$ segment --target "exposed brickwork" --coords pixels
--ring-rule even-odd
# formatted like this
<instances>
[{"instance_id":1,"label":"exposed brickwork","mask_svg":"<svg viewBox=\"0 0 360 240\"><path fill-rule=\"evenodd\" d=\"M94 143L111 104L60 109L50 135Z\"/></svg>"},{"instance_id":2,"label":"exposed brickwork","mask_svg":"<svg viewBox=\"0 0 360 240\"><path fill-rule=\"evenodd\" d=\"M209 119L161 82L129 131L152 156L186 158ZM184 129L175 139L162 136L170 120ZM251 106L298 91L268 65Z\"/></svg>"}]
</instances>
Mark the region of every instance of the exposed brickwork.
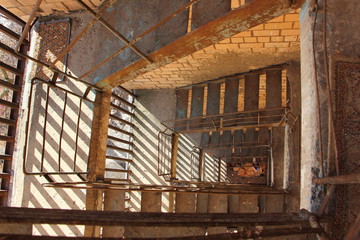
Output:
<instances>
[{"instance_id":1,"label":"exposed brickwork","mask_svg":"<svg viewBox=\"0 0 360 240\"><path fill-rule=\"evenodd\" d=\"M283 62L293 58L299 58L299 53L300 49L299 42L299 9L293 12L273 19L264 24L261 24L247 31L235 35L216 44L199 51L172 63L145 74L125 84L126 87L131 89L148 88L173 88L207 80L239 72L266 66ZM240 0L238 4L244 4ZM236 7L236 1L233 1Z\"/></svg>"},{"instance_id":2,"label":"exposed brickwork","mask_svg":"<svg viewBox=\"0 0 360 240\"><path fill-rule=\"evenodd\" d=\"M52 14L55 12L66 12L83 9L82 8L79 3L75 0L43 0L40 7L39 15L43 15L43 16ZM36 1L34 0L1 0L1 5L6 8L13 13L21 18L26 21L31 13L34 5ZM102 0L83 0L90 8L96 9L102 2Z\"/></svg>"}]
</instances>

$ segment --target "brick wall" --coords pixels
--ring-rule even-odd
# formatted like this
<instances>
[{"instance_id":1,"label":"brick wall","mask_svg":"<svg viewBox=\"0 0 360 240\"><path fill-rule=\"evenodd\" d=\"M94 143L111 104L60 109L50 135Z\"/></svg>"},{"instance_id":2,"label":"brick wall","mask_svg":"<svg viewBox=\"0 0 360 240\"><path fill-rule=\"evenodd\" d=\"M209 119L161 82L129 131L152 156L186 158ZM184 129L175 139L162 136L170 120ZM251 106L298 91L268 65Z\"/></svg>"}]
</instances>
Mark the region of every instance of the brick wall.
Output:
<instances>
[{"instance_id":1,"label":"brick wall","mask_svg":"<svg viewBox=\"0 0 360 240\"><path fill-rule=\"evenodd\" d=\"M75 0L43 0L40 6L39 14L43 16L52 14L55 12L64 12L66 13L71 11L78 10L82 9L81 5ZM21 18L26 21L31 13L36 0L1 0L1 5L13 13ZM96 9L102 2L102 0L83 0L87 5L94 9Z\"/></svg>"},{"instance_id":2,"label":"brick wall","mask_svg":"<svg viewBox=\"0 0 360 240\"><path fill-rule=\"evenodd\" d=\"M138 77L132 81L126 83L125 87L132 89L148 88L152 89L159 88L173 88L241 72L274 64L282 63L291 59L299 59L300 45L300 39L299 10L290 13L271 20L264 24L261 24L247 31L235 35L216 44L194 53L175 62L162 67ZM238 4L242 4L240 0Z\"/></svg>"}]
</instances>

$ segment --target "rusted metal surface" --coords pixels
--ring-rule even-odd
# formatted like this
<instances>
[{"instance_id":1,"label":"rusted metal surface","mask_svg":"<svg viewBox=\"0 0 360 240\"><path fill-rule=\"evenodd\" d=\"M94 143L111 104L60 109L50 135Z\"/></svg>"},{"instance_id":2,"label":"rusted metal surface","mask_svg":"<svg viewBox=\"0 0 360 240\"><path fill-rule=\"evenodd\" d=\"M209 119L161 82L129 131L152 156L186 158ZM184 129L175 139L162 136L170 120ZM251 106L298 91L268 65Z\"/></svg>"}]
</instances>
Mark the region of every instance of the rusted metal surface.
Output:
<instances>
[{"instance_id":1,"label":"rusted metal surface","mask_svg":"<svg viewBox=\"0 0 360 240\"><path fill-rule=\"evenodd\" d=\"M189 90L187 89L178 89L176 93L176 111L175 118L178 119L185 119L187 116L188 102L189 94ZM187 124L186 120L181 120L183 121L176 121L174 125L176 125L174 127L176 131L183 130L185 130L187 126L185 125Z\"/></svg>"},{"instance_id":2,"label":"rusted metal surface","mask_svg":"<svg viewBox=\"0 0 360 240\"><path fill-rule=\"evenodd\" d=\"M93 72L111 60L122 52L129 47L133 45L144 38L145 37L150 37L146 35L148 35L170 20L174 17L182 12L193 4L201 0L192 0L187 3L164 18L160 21L154 24L154 25L143 32L135 38L129 43L120 48L111 55L92 68L81 76L79 78L81 79ZM154 19L152 15L152 18L147 20L149 21L153 21ZM121 83L113 85L114 88L116 85L120 85L123 83ZM145 60L143 60L149 64L155 64L153 63L149 63ZM136 9L139 6L135 6ZM134 3L129 2L133 5ZM103 86L97 85L101 87ZM123 13L126 14L126 12Z\"/></svg>"},{"instance_id":3,"label":"rusted metal surface","mask_svg":"<svg viewBox=\"0 0 360 240\"><path fill-rule=\"evenodd\" d=\"M3 176L1 183L0 192L0 206L8 206L8 196L11 196L12 188L12 182L11 177L13 162L12 163L13 157L12 157L15 147L15 138L17 130L17 122L19 114L19 105L21 98L21 92L23 81L22 74L18 74L14 76L12 83L7 82L3 81L2 86L6 87L9 92L12 92L12 97L7 100L1 100L0 104L4 104L5 108L11 108L8 115L0 120L2 124L7 125L7 132L1 133L7 136L1 136L2 141L6 141L5 145L5 149L2 149L3 153L0 158L3 160L2 176ZM5 9L1 7L0 10L2 14L8 18L8 20L17 23L22 27L26 24L24 22ZM23 58L17 58L16 69L20 72L24 72L25 68L25 62ZM5 50L4 54L10 54L13 58L15 50L5 44L0 44ZM20 46L19 52L23 53L27 51L27 46L24 44ZM0 24L1 29L13 33L11 30ZM19 37L16 33L15 39Z\"/></svg>"},{"instance_id":4,"label":"rusted metal surface","mask_svg":"<svg viewBox=\"0 0 360 240\"><path fill-rule=\"evenodd\" d=\"M50 64L50 68L53 68L57 62L67 54L75 45L84 35L86 32L90 30L90 29L99 19L105 12L114 2L114 0L105 0L100 9L92 20L91 19L88 23L77 36L76 35L73 39L63 51L58 55L57 55L55 60ZM37 0L39 1L41 0Z\"/></svg>"},{"instance_id":5,"label":"rusted metal surface","mask_svg":"<svg viewBox=\"0 0 360 240\"><path fill-rule=\"evenodd\" d=\"M25 38L27 38L27 36L31 27L31 25L34 19L35 18L38 11L41 3L42 3L42 0L37 0L35 4L32 12L22 32L22 34L19 39L15 47L15 52L19 52L21 46Z\"/></svg>"},{"instance_id":6,"label":"rusted metal surface","mask_svg":"<svg viewBox=\"0 0 360 240\"><path fill-rule=\"evenodd\" d=\"M116 36L122 41L126 44L128 44L131 42L128 40L120 33L113 27L108 23L101 17L97 20ZM143 52L136 47L132 45L128 47L130 48L140 56L144 59L150 63L152 63L152 60L147 57ZM94 11L87 5L82 1L81 0L77 0L89 13L95 17L96 17L97 13Z\"/></svg>"},{"instance_id":7,"label":"rusted metal surface","mask_svg":"<svg viewBox=\"0 0 360 240\"><path fill-rule=\"evenodd\" d=\"M331 177L317 178L312 181L316 184L359 184L360 182L360 174L358 173L355 174L343 175Z\"/></svg>"},{"instance_id":8,"label":"rusted metal surface","mask_svg":"<svg viewBox=\"0 0 360 240\"><path fill-rule=\"evenodd\" d=\"M355 240L360 239L360 215L358 215L358 216L348 232L345 237L344 240Z\"/></svg>"},{"instance_id":9,"label":"rusted metal surface","mask_svg":"<svg viewBox=\"0 0 360 240\"><path fill-rule=\"evenodd\" d=\"M292 1L293 3L275 0L264 1L260 0L254 0L253 2L230 12L225 16L217 19L180 38L151 54L149 56L155 63L150 64L144 60L140 60L131 65L116 72L97 83L97 86L105 88L107 87L119 85L140 75L153 70L168 63L170 63L177 59L181 58L231 36L235 34L246 30L259 24L289 12L299 7L303 4L304 0Z\"/></svg>"},{"instance_id":10,"label":"rusted metal surface","mask_svg":"<svg viewBox=\"0 0 360 240\"><path fill-rule=\"evenodd\" d=\"M282 79L282 70L267 70L266 73L266 108L274 108L281 107Z\"/></svg>"},{"instance_id":11,"label":"rusted metal surface","mask_svg":"<svg viewBox=\"0 0 360 240\"><path fill-rule=\"evenodd\" d=\"M231 9L231 1L229 0L204 0L206 1L201 1L193 5L192 9L191 24L191 29L194 30L218 18L223 16L228 13Z\"/></svg>"}]
</instances>

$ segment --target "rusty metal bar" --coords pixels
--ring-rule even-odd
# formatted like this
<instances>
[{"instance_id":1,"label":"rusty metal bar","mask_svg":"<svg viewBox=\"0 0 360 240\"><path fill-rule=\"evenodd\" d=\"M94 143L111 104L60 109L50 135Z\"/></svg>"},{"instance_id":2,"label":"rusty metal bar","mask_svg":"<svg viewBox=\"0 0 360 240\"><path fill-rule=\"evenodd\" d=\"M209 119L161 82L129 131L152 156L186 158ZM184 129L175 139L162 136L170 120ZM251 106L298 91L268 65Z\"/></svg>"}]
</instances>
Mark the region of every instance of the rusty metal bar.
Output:
<instances>
[{"instance_id":1,"label":"rusty metal bar","mask_svg":"<svg viewBox=\"0 0 360 240\"><path fill-rule=\"evenodd\" d=\"M18 54L14 51L15 50L6 45L0 42L0 49L16 58L20 60L24 60L26 59L22 56Z\"/></svg>"},{"instance_id":2,"label":"rusty metal bar","mask_svg":"<svg viewBox=\"0 0 360 240\"><path fill-rule=\"evenodd\" d=\"M214 185L219 184L226 184L219 182L210 182L208 187L196 187L182 186L160 185L138 185L127 183L123 183L89 182L72 182L68 183L45 183L41 185L48 187L60 188L79 189L93 189L116 190L130 191L147 192L165 192L174 193L179 192L183 193L214 194L241 195L257 195L260 193L266 195L284 195L289 194L287 191L268 188L261 186L263 187L250 188L247 186L237 189L218 189L214 188ZM205 185L206 183L200 181L199 186ZM112 179L118 181L122 181L124 180ZM180 182L186 182L184 181L177 181Z\"/></svg>"},{"instance_id":3,"label":"rusty metal bar","mask_svg":"<svg viewBox=\"0 0 360 240\"><path fill-rule=\"evenodd\" d=\"M34 81L38 81L42 83L46 84L50 86L61 90L67 93L77 97L83 100L87 101L91 103L94 103L94 101L90 100L85 97L74 93L68 90L58 86L50 81L47 81L36 77L32 79L32 85Z\"/></svg>"},{"instance_id":4,"label":"rusty metal bar","mask_svg":"<svg viewBox=\"0 0 360 240\"><path fill-rule=\"evenodd\" d=\"M78 114L77 125L76 130L75 145L74 160L73 167L73 171L76 171L76 164L77 159L78 143L79 133L80 125L81 113L82 113L81 109L82 107L83 99L81 98L80 100Z\"/></svg>"},{"instance_id":5,"label":"rusty metal bar","mask_svg":"<svg viewBox=\"0 0 360 240\"><path fill-rule=\"evenodd\" d=\"M87 26L75 37L74 38L68 45L57 57L50 65L51 68L55 66L55 64L71 50L74 46L83 36L99 19L105 12L108 8L109 7L113 4L114 0L105 0L101 8L96 15L92 20L88 22Z\"/></svg>"},{"instance_id":6,"label":"rusty metal bar","mask_svg":"<svg viewBox=\"0 0 360 240\"><path fill-rule=\"evenodd\" d=\"M0 135L0 141L11 142L15 142L15 138L11 136L8 136Z\"/></svg>"},{"instance_id":7,"label":"rusty metal bar","mask_svg":"<svg viewBox=\"0 0 360 240\"><path fill-rule=\"evenodd\" d=\"M17 124L16 120L9 119L5 118L0 118L0 124L4 124L14 126L16 126L16 122Z\"/></svg>"},{"instance_id":8,"label":"rusty metal bar","mask_svg":"<svg viewBox=\"0 0 360 240\"><path fill-rule=\"evenodd\" d=\"M222 162L221 158L216 159L218 160L218 182L221 182L221 164Z\"/></svg>"},{"instance_id":9,"label":"rusty metal bar","mask_svg":"<svg viewBox=\"0 0 360 240\"><path fill-rule=\"evenodd\" d=\"M129 115L132 116L134 116L134 113L131 112L124 109L119 106L116 105L112 103L111 102L110 107L114 108L119 111Z\"/></svg>"},{"instance_id":10,"label":"rusty metal bar","mask_svg":"<svg viewBox=\"0 0 360 240\"><path fill-rule=\"evenodd\" d=\"M13 109L19 109L19 104L17 103L15 103L8 101L0 99L0 105L1 105L12 108Z\"/></svg>"},{"instance_id":11,"label":"rusty metal bar","mask_svg":"<svg viewBox=\"0 0 360 240\"><path fill-rule=\"evenodd\" d=\"M110 114L110 118L112 119L120 122L130 126L130 127L134 127L134 124L130 122L119 117L112 114Z\"/></svg>"},{"instance_id":12,"label":"rusty metal bar","mask_svg":"<svg viewBox=\"0 0 360 240\"><path fill-rule=\"evenodd\" d=\"M118 157L114 156L108 156L107 154L106 159L110 159L118 161L132 162L133 160L125 158Z\"/></svg>"},{"instance_id":13,"label":"rusty metal bar","mask_svg":"<svg viewBox=\"0 0 360 240\"><path fill-rule=\"evenodd\" d=\"M123 152L126 152L131 154L134 152L132 150L126 149L120 147L114 146L108 144L107 147L107 148Z\"/></svg>"},{"instance_id":14,"label":"rusty metal bar","mask_svg":"<svg viewBox=\"0 0 360 240\"><path fill-rule=\"evenodd\" d=\"M316 184L359 184L360 182L360 173L356 173L356 174L343 175L331 177L317 178L316 178L312 181Z\"/></svg>"},{"instance_id":15,"label":"rusty metal bar","mask_svg":"<svg viewBox=\"0 0 360 240\"><path fill-rule=\"evenodd\" d=\"M19 39L15 47L15 52L19 52L20 48L21 44L22 46L23 41L26 37L28 34L31 27L32 22L36 16L36 14L39 9L40 5L42 1L43 0L37 0L34 7L32 12L23 30L22 34Z\"/></svg>"},{"instance_id":16,"label":"rusty metal bar","mask_svg":"<svg viewBox=\"0 0 360 240\"><path fill-rule=\"evenodd\" d=\"M11 66L3 62L0 62L0 68L1 68L18 76L23 76L23 72L18 69Z\"/></svg>"},{"instance_id":17,"label":"rusty metal bar","mask_svg":"<svg viewBox=\"0 0 360 240\"><path fill-rule=\"evenodd\" d=\"M23 20L18 17L6 9L4 7L0 6L0 13L5 16L9 18L12 21L16 23L22 27L24 27L26 24Z\"/></svg>"},{"instance_id":18,"label":"rusty metal bar","mask_svg":"<svg viewBox=\"0 0 360 240\"><path fill-rule=\"evenodd\" d=\"M58 169L59 173L61 170L61 166L60 161L61 163L61 159L62 147L61 149L62 143L62 138L64 130L65 116L67 103L68 97L66 92L65 91L64 104L62 118L61 129L59 142L59 146L58 163ZM75 147L77 146L76 144Z\"/></svg>"},{"instance_id":19,"label":"rusty metal bar","mask_svg":"<svg viewBox=\"0 0 360 240\"><path fill-rule=\"evenodd\" d=\"M0 86L2 86L6 88L10 89L14 91L21 91L22 87L9 82L4 80L0 79Z\"/></svg>"},{"instance_id":20,"label":"rusty metal bar","mask_svg":"<svg viewBox=\"0 0 360 240\"><path fill-rule=\"evenodd\" d=\"M116 36L123 42L126 44L127 44L131 43L120 33L113 27L107 22L102 18L101 17L97 20L111 32ZM136 47L131 45L131 46L128 47L130 48L141 57L147 61L147 62L152 63L153 61ZM82 5L92 16L96 17L97 13L94 11L87 5L81 0L77 0L81 6Z\"/></svg>"},{"instance_id":21,"label":"rusty metal bar","mask_svg":"<svg viewBox=\"0 0 360 240\"><path fill-rule=\"evenodd\" d=\"M268 128L275 127L284 126L287 124L285 123L280 123L280 125L277 123L271 123L269 124L264 124L256 125L258 124L252 125L237 126L231 127L220 127L216 129L211 129L213 128L206 129L192 130L178 131L179 134L192 133L210 132L217 131L236 130L240 130L253 128L257 128L268 127Z\"/></svg>"},{"instance_id":22,"label":"rusty metal bar","mask_svg":"<svg viewBox=\"0 0 360 240\"><path fill-rule=\"evenodd\" d=\"M87 72L78 78L82 79L106 63L119 54L127 48L133 45L138 41L143 38L143 37L156 29L161 25L165 23L175 16L200 0L192 0L186 4L181 7L165 18L144 32L124 46L122 47L97 65L92 68Z\"/></svg>"},{"instance_id":23,"label":"rusty metal bar","mask_svg":"<svg viewBox=\"0 0 360 240\"><path fill-rule=\"evenodd\" d=\"M134 107L136 106L126 100L120 97L113 93L112 96L114 98L124 104L132 108L136 108Z\"/></svg>"},{"instance_id":24,"label":"rusty metal bar","mask_svg":"<svg viewBox=\"0 0 360 240\"><path fill-rule=\"evenodd\" d=\"M205 155L204 157L204 153L203 149L200 149L199 154L199 164L198 169L199 177L198 179L200 183L203 179L203 171L204 159Z\"/></svg>"},{"instance_id":25,"label":"rusty metal bar","mask_svg":"<svg viewBox=\"0 0 360 240\"><path fill-rule=\"evenodd\" d=\"M131 146L133 146L133 143L129 141L125 140L112 136L108 135L108 140L116 141L119 142L130 145Z\"/></svg>"},{"instance_id":26,"label":"rusty metal bar","mask_svg":"<svg viewBox=\"0 0 360 240\"><path fill-rule=\"evenodd\" d=\"M8 155L7 154L3 155L0 155L0 158L1 160L10 161L12 160L12 155Z\"/></svg>"},{"instance_id":27,"label":"rusty metal bar","mask_svg":"<svg viewBox=\"0 0 360 240\"><path fill-rule=\"evenodd\" d=\"M174 133L173 132L172 137L171 160L171 179L176 179L177 165L178 146L179 142L179 135L178 133Z\"/></svg>"},{"instance_id":28,"label":"rusty metal bar","mask_svg":"<svg viewBox=\"0 0 360 240\"><path fill-rule=\"evenodd\" d=\"M109 125L109 129L111 129L119 132L130 136L132 137L135 135L132 133L127 131L111 125Z\"/></svg>"},{"instance_id":29,"label":"rusty metal bar","mask_svg":"<svg viewBox=\"0 0 360 240\"><path fill-rule=\"evenodd\" d=\"M44 121L43 134L42 132L43 139L42 146L41 159L40 168L40 172L43 172L44 158L45 151L46 137L47 118L48 114L48 104L50 92L50 87L51 86L47 85L46 97L45 104Z\"/></svg>"},{"instance_id":30,"label":"rusty metal bar","mask_svg":"<svg viewBox=\"0 0 360 240\"><path fill-rule=\"evenodd\" d=\"M17 40L20 38L20 35L19 35L11 30L7 28L1 24L0 25L0 32L1 32L14 39ZM26 40L25 39L24 44L28 45L30 43L28 42L30 41Z\"/></svg>"},{"instance_id":31,"label":"rusty metal bar","mask_svg":"<svg viewBox=\"0 0 360 240\"><path fill-rule=\"evenodd\" d=\"M66 96L70 94L79 98L80 98L80 106L83 100L93 103L94 102L84 98L84 97L71 92L70 91L57 86L54 84L38 78L33 78L31 81L30 93L29 97L28 106L27 120L25 132L25 136L26 136L25 140L23 156L23 171L25 175L63 175L78 174L76 175L83 174L88 174L88 172L81 171L77 172L74 169L74 172L43 172L44 156L45 147L44 149L45 142L47 117L48 97L51 87L56 87L54 88L60 89L65 92ZM40 165L41 171L39 172L28 172L26 168L26 162L27 150L29 139L30 122L31 106L33 96L34 82L38 81L41 83L45 83L47 86L47 93L45 109L44 125L43 134L43 145L41 161L41 167ZM75 154L74 163L74 167L76 163L76 156ZM77 139L78 137L78 131L77 133ZM76 148L78 144L76 143ZM76 155L76 149L75 153ZM64 111L65 113L65 108ZM61 152L61 147L60 150ZM59 162L58 165L59 167Z\"/></svg>"}]
</instances>

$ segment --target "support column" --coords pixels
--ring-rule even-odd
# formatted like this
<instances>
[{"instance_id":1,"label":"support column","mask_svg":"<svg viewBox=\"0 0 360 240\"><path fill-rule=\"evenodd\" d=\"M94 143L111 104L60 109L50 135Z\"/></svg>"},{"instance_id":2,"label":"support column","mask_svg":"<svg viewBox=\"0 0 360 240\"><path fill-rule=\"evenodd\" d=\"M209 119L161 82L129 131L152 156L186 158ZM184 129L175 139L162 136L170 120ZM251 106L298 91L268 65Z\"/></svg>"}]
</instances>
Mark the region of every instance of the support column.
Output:
<instances>
[{"instance_id":1,"label":"support column","mask_svg":"<svg viewBox=\"0 0 360 240\"><path fill-rule=\"evenodd\" d=\"M108 130L110 108L111 94L111 90L104 92L97 92L95 101L94 106L94 115L92 125L92 132L91 136L89 157L88 168L89 173L87 177L87 181L94 181L99 180L104 178L105 170L106 151ZM86 210L102 210L103 190L87 190L86 195ZM87 237L100 237L100 226L85 226L85 231L84 235Z\"/></svg>"}]
</instances>

